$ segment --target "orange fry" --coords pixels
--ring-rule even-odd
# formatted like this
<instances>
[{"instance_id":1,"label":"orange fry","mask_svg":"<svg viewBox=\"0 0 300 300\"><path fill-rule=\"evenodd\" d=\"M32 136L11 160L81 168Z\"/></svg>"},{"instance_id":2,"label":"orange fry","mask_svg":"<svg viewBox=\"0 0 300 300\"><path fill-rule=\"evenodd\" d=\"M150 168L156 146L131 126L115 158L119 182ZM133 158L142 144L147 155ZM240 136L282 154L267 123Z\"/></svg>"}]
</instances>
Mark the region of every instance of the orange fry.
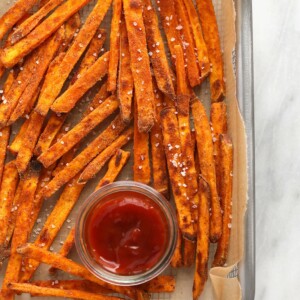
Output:
<instances>
[{"instance_id":1,"label":"orange fry","mask_svg":"<svg viewBox=\"0 0 300 300\"><path fill-rule=\"evenodd\" d=\"M126 127L121 118L119 114L106 129L92 142L79 154L62 170L42 189L41 194L46 198L50 197L54 193L77 174L95 157L116 139L124 128Z\"/></svg>"},{"instance_id":2,"label":"orange fry","mask_svg":"<svg viewBox=\"0 0 300 300\"><path fill-rule=\"evenodd\" d=\"M0 40L2 40L5 35L18 21L22 19L24 15L26 15L29 10L39 1L37 0L18 0L0 19Z\"/></svg>"},{"instance_id":3,"label":"orange fry","mask_svg":"<svg viewBox=\"0 0 300 300\"><path fill-rule=\"evenodd\" d=\"M122 8L122 0L113 0L113 6L112 4L113 10L111 23L110 44L109 63L107 85L108 91L113 92L116 90L117 74L119 60L120 44L120 27Z\"/></svg>"},{"instance_id":4,"label":"orange fry","mask_svg":"<svg viewBox=\"0 0 300 300\"><path fill-rule=\"evenodd\" d=\"M220 140L221 169L220 195L223 214L222 235L218 242L218 244L213 263L213 267L220 266L224 266L227 260L228 252L229 248L231 227L232 219L232 196L233 174L233 150L232 143L230 139L227 135L221 135Z\"/></svg>"},{"instance_id":5,"label":"orange fry","mask_svg":"<svg viewBox=\"0 0 300 300\"><path fill-rule=\"evenodd\" d=\"M134 122L133 155L134 153L133 162L133 177L134 181L137 181L146 184L150 184L151 178L150 160L149 153L149 133L145 132L139 132L138 127L138 115L137 108L136 99L135 97L134 114Z\"/></svg>"},{"instance_id":6,"label":"orange fry","mask_svg":"<svg viewBox=\"0 0 300 300\"><path fill-rule=\"evenodd\" d=\"M192 218L190 210L190 203L187 197L185 179L185 173L182 169L183 165L181 159L182 152L181 151L181 143L178 123L174 108L167 108L161 111L161 121L163 136L163 141L166 155L167 159L167 163L169 174L171 184L176 206L177 212L178 224L184 238L193 240L195 237L195 231L193 225Z\"/></svg>"},{"instance_id":7,"label":"orange fry","mask_svg":"<svg viewBox=\"0 0 300 300\"><path fill-rule=\"evenodd\" d=\"M24 255L30 258L53 266L68 273L73 275L78 276L96 283L106 288L108 288L118 293L124 294L131 298L131 299L135 299L136 293L136 288L130 287L122 287L114 285L107 283L96 277L86 269L86 268L79 264L58 254L50 252L35 246L31 244L26 245L18 248L17 252Z\"/></svg>"},{"instance_id":8,"label":"orange fry","mask_svg":"<svg viewBox=\"0 0 300 300\"><path fill-rule=\"evenodd\" d=\"M29 119L30 118L26 119L25 120L21 126L18 133L15 135L14 139L10 145L8 146L8 150L13 154L17 155L18 151L19 153L20 147L21 145L27 130L29 122L30 122Z\"/></svg>"},{"instance_id":9,"label":"orange fry","mask_svg":"<svg viewBox=\"0 0 300 300\"><path fill-rule=\"evenodd\" d=\"M123 17L120 26L120 60L119 64L118 87L118 96L120 103L120 111L124 122L129 123L131 116L131 112L133 93L133 79L131 70L130 65L130 55L129 48L127 31L125 21Z\"/></svg>"},{"instance_id":10,"label":"orange fry","mask_svg":"<svg viewBox=\"0 0 300 300\"><path fill-rule=\"evenodd\" d=\"M135 90L135 94L137 103L138 119L138 127L140 132L148 132L154 124L155 115L154 106L154 99L151 74L150 68L150 64L147 47L145 29L143 21L143 6L141 0L123 0L123 5L125 16L126 26L128 34L129 47L130 51L130 60Z\"/></svg>"},{"instance_id":11,"label":"orange fry","mask_svg":"<svg viewBox=\"0 0 300 300\"><path fill-rule=\"evenodd\" d=\"M6 156L6 151L9 141L11 130L11 128L9 127L4 127L0 132L0 185L2 181L2 177L4 166L4 164Z\"/></svg>"},{"instance_id":12,"label":"orange fry","mask_svg":"<svg viewBox=\"0 0 300 300\"><path fill-rule=\"evenodd\" d=\"M174 268L178 268L183 266L183 262L182 249L183 240L181 232L179 230L178 234L179 232L178 236L175 250L172 257L170 265Z\"/></svg>"},{"instance_id":13,"label":"orange fry","mask_svg":"<svg viewBox=\"0 0 300 300\"><path fill-rule=\"evenodd\" d=\"M11 45L14 44L23 38L36 27L43 18L46 17L49 12L50 12L63 2L63 0L50 0L35 13L29 17L16 28L12 34L9 39L9 42Z\"/></svg>"},{"instance_id":14,"label":"orange fry","mask_svg":"<svg viewBox=\"0 0 300 300\"><path fill-rule=\"evenodd\" d=\"M194 275L193 294L193 300L197 300L204 288L205 283L208 277L208 268L209 248L210 244L209 239L209 228L210 224L209 205L209 185L205 182L203 178L200 178L199 183L199 202L198 211L199 217L197 238L196 263Z\"/></svg>"},{"instance_id":15,"label":"orange fry","mask_svg":"<svg viewBox=\"0 0 300 300\"><path fill-rule=\"evenodd\" d=\"M13 68L8 74L8 75L3 86L3 93L6 94L7 94L13 83L15 79L18 74Z\"/></svg>"},{"instance_id":16,"label":"orange fry","mask_svg":"<svg viewBox=\"0 0 300 300\"><path fill-rule=\"evenodd\" d=\"M189 22L191 26L191 29L193 33L194 41L196 46L199 65L200 66L201 78L202 81L209 75L210 71L210 65L207 46L203 38L202 31L199 20L197 12L192 0L185 0L184 2L189 18Z\"/></svg>"},{"instance_id":17,"label":"orange fry","mask_svg":"<svg viewBox=\"0 0 300 300\"><path fill-rule=\"evenodd\" d=\"M0 229L1 227L0 234L0 255L2 251L5 243L6 235L8 227L13 201L19 178L17 170L15 166L14 161L11 161L4 166L3 179L1 184L0 197Z\"/></svg>"},{"instance_id":18,"label":"orange fry","mask_svg":"<svg viewBox=\"0 0 300 300\"><path fill-rule=\"evenodd\" d=\"M86 292L78 290L69 290L57 288L52 288L41 287L28 283L11 283L7 286L12 290L18 292L24 293L37 294L40 296L44 296L51 297L51 296L67 298L78 299L84 299L88 300L92 299L97 300L122 300L122 298L112 296L108 296Z\"/></svg>"},{"instance_id":19,"label":"orange fry","mask_svg":"<svg viewBox=\"0 0 300 300\"><path fill-rule=\"evenodd\" d=\"M127 162L130 156L130 152L122 150L123 149L118 149L116 153L114 155L110 160L108 164L108 169L106 173L96 186L95 190L97 190L101 187L108 184L113 182L117 177Z\"/></svg>"},{"instance_id":20,"label":"orange fry","mask_svg":"<svg viewBox=\"0 0 300 300\"><path fill-rule=\"evenodd\" d=\"M149 54L155 77L158 88L165 94L169 96L170 98L175 99L175 93L173 84L172 79L172 73L170 69L169 65L165 51L164 44L159 28L158 18L152 5L150 0L144 0L144 9L143 14L144 20L147 39L148 49L150 50Z\"/></svg>"},{"instance_id":21,"label":"orange fry","mask_svg":"<svg viewBox=\"0 0 300 300\"><path fill-rule=\"evenodd\" d=\"M213 4L211 0L196 0L200 21L202 29L203 37L207 46L208 53L208 57L211 64L210 85L211 94L211 98L212 102L217 102L222 100L225 96L226 89L225 85L224 76L222 56L220 41L217 22L216 18Z\"/></svg>"},{"instance_id":22,"label":"orange fry","mask_svg":"<svg viewBox=\"0 0 300 300\"><path fill-rule=\"evenodd\" d=\"M64 154L80 141L83 138L94 128L115 111L118 107L118 102L115 96L109 96L100 106L94 110L81 121L73 128L68 132L56 143L38 157L38 160L46 167L48 167L60 158Z\"/></svg>"},{"instance_id":23,"label":"orange fry","mask_svg":"<svg viewBox=\"0 0 300 300\"><path fill-rule=\"evenodd\" d=\"M90 1L91 0L68 0L60 6L46 19L24 38L17 43L9 47L3 49L1 53L0 58L2 62L7 68L13 66L24 57L41 44L54 32L70 17Z\"/></svg>"},{"instance_id":24,"label":"orange fry","mask_svg":"<svg viewBox=\"0 0 300 300\"><path fill-rule=\"evenodd\" d=\"M115 154L117 150L126 144L132 139L133 134L133 130L134 129L130 128L126 130L120 135L120 136L105 149L95 158L92 160L82 172L78 181L80 183L86 183L86 182L97 174L108 160Z\"/></svg>"},{"instance_id":25,"label":"orange fry","mask_svg":"<svg viewBox=\"0 0 300 300\"><path fill-rule=\"evenodd\" d=\"M217 242L220 237L222 233L222 217L220 203L216 185L216 177L215 164L213 154L213 146L212 135L209 121L204 107L199 99L195 98L192 104L192 112L194 120L195 131L196 133L197 149L199 158L200 168L201 174L204 180L208 183L210 190L211 195L210 202L211 211L210 226L210 238L211 242Z\"/></svg>"},{"instance_id":26,"label":"orange fry","mask_svg":"<svg viewBox=\"0 0 300 300\"><path fill-rule=\"evenodd\" d=\"M70 111L76 104L83 95L93 86L104 77L107 72L108 64L108 60L109 52L107 52L102 56L87 70L82 74L72 86L59 97L55 101L51 106L51 110L57 113L66 113Z\"/></svg>"},{"instance_id":27,"label":"orange fry","mask_svg":"<svg viewBox=\"0 0 300 300\"><path fill-rule=\"evenodd\" d=\"M20 147L19 151L17 155L15 163L18 170L21 174L25 172L32 156L33 155L33 151L43 126L44 118L44 117L38 114L34 111L30 114L28 126Z\"/></svg>"}]
</instances>

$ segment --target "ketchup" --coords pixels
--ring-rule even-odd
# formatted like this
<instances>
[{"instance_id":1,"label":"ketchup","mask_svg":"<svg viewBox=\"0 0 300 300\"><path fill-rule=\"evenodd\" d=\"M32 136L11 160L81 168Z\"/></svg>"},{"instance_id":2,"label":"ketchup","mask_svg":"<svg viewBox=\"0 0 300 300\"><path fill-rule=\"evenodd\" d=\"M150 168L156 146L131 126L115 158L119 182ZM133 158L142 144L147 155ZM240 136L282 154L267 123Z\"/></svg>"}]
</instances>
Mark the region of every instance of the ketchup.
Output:
<instances>
[{"instance_id":1,"label":"ketchup","mask_svg":"<svg viewBox=\"0 0 300 300\"><path fill-rule=\"evenodd\" d=\"M111 272L121 275L131 275L143 272L151 268L158 262L165 252L168 240L168 231L167 222L164 215L157 204L144 195L130 191L114 193L105 197L102 201L90 214L87 219L85 230L86 230L87 244L89 250L93 258L105 269Z\"/></svg>"}]
</instances>

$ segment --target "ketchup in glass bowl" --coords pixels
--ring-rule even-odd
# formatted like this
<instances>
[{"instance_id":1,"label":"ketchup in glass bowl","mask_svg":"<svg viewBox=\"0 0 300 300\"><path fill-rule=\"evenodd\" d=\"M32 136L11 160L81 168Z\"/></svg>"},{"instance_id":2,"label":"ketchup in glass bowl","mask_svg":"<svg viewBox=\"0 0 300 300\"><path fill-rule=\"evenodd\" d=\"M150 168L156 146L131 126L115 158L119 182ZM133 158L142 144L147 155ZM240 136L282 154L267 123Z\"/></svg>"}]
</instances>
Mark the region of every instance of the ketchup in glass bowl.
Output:
<instances>
[{"instance_id":1,"label":"ketchup in glass bowl","mask_svg":"<svg viewBox=\"0 0 300 300\"><path fill-rule=\"evenodd\" d=\"M153 278L162 272L169 264L176 245L177 233L176 215L169 203L162 195L152 188L143 184L131 181L121 181L105 186L94 193L85 201L80 210L76 224L75 242L79 256L86 267L96 276L107 282L120 285L134 285L143 283Z\"/></svg>"}]
</instances>

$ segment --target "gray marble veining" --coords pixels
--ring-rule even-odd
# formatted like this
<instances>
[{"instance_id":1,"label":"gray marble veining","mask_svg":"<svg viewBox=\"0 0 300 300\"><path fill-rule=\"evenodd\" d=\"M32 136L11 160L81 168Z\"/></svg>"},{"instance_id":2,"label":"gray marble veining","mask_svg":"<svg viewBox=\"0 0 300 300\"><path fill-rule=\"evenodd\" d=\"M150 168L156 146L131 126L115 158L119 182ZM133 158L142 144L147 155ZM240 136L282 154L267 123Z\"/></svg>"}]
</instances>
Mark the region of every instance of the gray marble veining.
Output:
<instances>
[{"instance_id":1,"label":"gray marble veining","mask_svg":"<svg viewBox=\"0 0 300 300\"><path fill-rule=\"evenodd\" d=\"M295 0L253 0L254 54L255 89L256 179L256 300L279 300L283 299L294 300L300 299L298 290L300 274L300 0Z\"/></svg>"}]
</instances>

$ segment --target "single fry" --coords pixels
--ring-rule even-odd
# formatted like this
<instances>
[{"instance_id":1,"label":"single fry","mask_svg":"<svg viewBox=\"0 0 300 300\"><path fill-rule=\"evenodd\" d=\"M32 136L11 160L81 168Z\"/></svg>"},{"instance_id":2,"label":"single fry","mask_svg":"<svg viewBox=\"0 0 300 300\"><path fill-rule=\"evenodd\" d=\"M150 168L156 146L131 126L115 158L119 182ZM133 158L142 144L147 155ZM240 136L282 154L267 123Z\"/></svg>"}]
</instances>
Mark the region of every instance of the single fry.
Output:
<instances>
[{"instance_id":1,"label":"single fry","mask_svg":"<svg viewBox=\"0 0 300 300\"><path fill-rule=\"evenodd\" d=\"M22 19L24 15L26 15L29 10L39 1L37 0L18 0L0 19L0 40L2 40L5 35L18 21Z\"/></svg>"},{"instance_id":2,"label":"single fry","mask_svg":"<svg viewBox=\"0 0 300 300\"><path fill-rule=\"evenodd\" d=\"M208 50L202 34L202 30L200 24L196 8L195 7L192 0L185 0L184 2L189 18L189 22L193 33L194 41L196 46L199 65L200 67L201 77L201 81L202 81L209 75L210 71L210 63L208 54Z\"/></svg>"},{"instance_id":3,"label":"single fry","mask_svg":"<svg viewBox=\"0 0 300 300\"><path fill-rule=\"evenodd\" d=\"M217 188L219 194L220 192L220 186L222 169L220 150L220 135L222 134L226 134L227 132L227 111L225 102L221 101L223 102L216 102L211 104L211 108L210 117L212 128L212 132L214 148L214 155L216 172Z\"/></svg>"},{"instance_id":4,"label":"single fry","mask_svg":"<svg viewBox=\"0 0 300 300\"><path fill-rule=\"evenodd\" d=\"M9 125L13 123L20 117L23 115L32 98L33 98L47 70L49 65L57 51L59 47L63 41L64 33L64 28L62 27L55 34L36 50L34 57L36 66L34 68L34 75L19 99L18 102L10 116L8 123Z\"/></svg>"},{"instance_id":5,"label":"single fry","mask_svg":"<svg viewBox=\"0 0 300 300\"><path fill-rule=\"evenodd\" d=\"M125 16L126 26L128 34L129 47L130 51L130 61L134 84L138 115L138 127L140 132L148 132L154 124L155 116L154 103L154 99L151 73L150 68L150 64L147 47L145 29L143 21L143 6L141 0L124 0L123 5Z\"/></svg>"},{"instance_id":6,"label":"single fry","mask_svg":"<svg viewBox=\"0 0 300 300\"><path fill-rule=\"evenodd\" d=\"M159 28L159 25L157 16L150 0L145 0L143 14L144 20L148 46L150 58L153 69L154 74L158 88L165 94L170 98L175 99L175 93L173 84L172 79L173 76L169 65L165 51L164 44Z\"/></svg>"},{"instance_id":7,"label":"single fry","mask_svg":"<svg viewBox=\"0 0 300 300\"><path fill-rule=\"evenodd\" d=\"M36 27L43 18L46 17L49 12L50 12L63 2L63 0L50 0L35 13L29 17L23 22L19 25L9 38L9 42L11 45L14 44L23 38Z\"/></svg>"},{"instance_id":8,"label":"single fry","mask_svg":"<svg viewBox=\"0 0 300 300\"><path fill-rule=\"evenodd\" d=\"M64 243L60 249L58 253L63 256L66 257L68 257L67 256L73 247L75 242L75 227L73 227L70 231ZM57 269L53 267L52 267L49 269L49 273L53 274L51 275L55 274Z\"/></svg>"},{"instance_id":9,"label":"single fry","mask_svg":"<svg viewBox=\"0 0 300 300\"><path fill-rule=\"evenodd\" d=\"M126 130L120 135L120 136L105 149L95 158L91 161L83 171L80 176L78 182L81 183L86 183L86 182L97 174L108 160L115 154L117 150L126 144L132 139L133 135L133 130L134 129L130 128Z\"/></svg>"},{"instance_id":10,"label":"single fry","mask_svg":"<svg viewBox=\"0 0 300 300\"><path fill-rule=\"evenodd\" d=\"M134 154L133 161L133 177L134 181L137 181L146 184L150 184L151 178L150 160L149 153L149 132L140 132L138 128L138 118L137 105L135 100L134 113L134 122L133 153Z\"/></svg>"},{"instance_id":11,"label":"single fry","mask_svg":"<svg viewBox=\"0 0 300 300\"><path fill-rule=\"evenodd\" d=\"M59 29L59 28L65 21L90 1L88 0L68 0L60 6L47 18L30 33L24 38L17 43L9 47L3 49L1 53L0 58L5 67L9 68L13 66L34 49L44 42L49 36Z\"/></svg>"},{"instance_id":12,"label":"single fry","mask_svg":"<svg viewBox=\"0 0 300 300\"><path fill-rule=\"evenodd\" d=\"M40 296L44 296L51 297L51 296L68 298L77 299L84 299L88 300L92 299L99 300L122 300L122 298L110 296L108 296L75 290L71 290L52 288L41 287L28 283L11 283L7 286L14 291L24 293L37 294Z\"/></svg>"},{"instance_id":13,"label":"single fry","mask_svg":"<svg viewBox=\"0 0 300 300\"><path fill-rule=\"evenodd\" d=\"M220 140L221 172L222 171L221 175L220 190L221 204L223 212L223 216L222 235L218 242L217 250L214 257L213 266L224 266L227 260L228 253L230 240L230 236L232 220L232 196L233 174L233 148L232 143L230 139L227 135L221 135Z\"/></svg>"},{"instance_id":14,"label":"single fry","mask_svg":"<svg viewBox=\"0 0 300 300\"><path fill-rule=\"evenodd\" d=\"M196 243L193 241L182 239L182 248L183 266L186 267L190 267L194 264L195 260L196 247Z\"/></svg>"},{"instance_id":15,"label":"single fry","mask_svg":"<svg viewBox=\"0 0 300 300\"><path fill-rule=\"evenodd\" d=\"M59 115L59 116L52 112L45 127L39 138L34 150L34 155L38 156L47 151L53 142L55 138L60 130L66 118L66 114Z\"/></svg>"},{"instance_id":16,"label":"single fry","mask_svg":"<svg viewBox=\"0 0 300 300\"><path fill-rule=\"evenodd\" d=\"M77 174L96 156L115 140L126 126L123 122L119 114L106 129L92 142L79 154L62 170L42 189L41 194L46 198L50 197L54 193Z\"/></svg>"},{"instance_id":17,"label":"single fry","mask_svg":"<svg viewBox=\"0 0 300 300\"><path fill-rule=\"evenodd\" d=\"M87 269L81 265L76 263L71 260L64 257L58 254L47 251L31 244L26 245L18 248L17 251L20 254L22 254L29 258L51 265L72 275L78 276L96 283L104 287L112 290L118 293L124 294L133 299L135 299L136 295L136 288L130 287L122 287L114 285L107 283L96 277L91 273Z\"/></svg>"},{"instance_id":18,"label":"single fry","mask_svg":"<svg viewBox=\"0 0 300 300\"><path fill-rule=\"evenodd\" d=\"M35 105L39 95L41 88L40 86L39 86L29 101L27 105L24 110L23 117L25 117L29 115L33 109Z\"/></svg>"},{"instance_id":19,"label":"single fry","mask_svg":"<svg viewBox=\"0 0 300 300\"><path fill-rule=\"evenodd\" d=\"M4 166L3 179L1 183L0 198L0 229L1 227L0 234L0 255L3 250L5 242L12 206L15 193L19 179L18 173L13 160Z\"/></svg>"},{"instance_id":20,"label":"single fry","mask_svg":"<svg viewBox=\"0 0 300 300\"><path fill-rule=\"evenodd\" d=\"M48 167L60 158L64 154L80 141L83 138L94 128L115 111L118 107L118 102L115 96L111 96L104 101L99 107L94 110L73 128L62 137L61 140L56 143L38 157L38 160L46 167Z\"/></svg>"},{"instance_id":21,"label":"single fry","mask_svg":"<svg viewBox=\"0 0 300 300\"><path fill-rule=\"evenodd\" d=\"M12 154L17 155L18 151L19 153L20 147L21 145L27 130L29 122L30 122L28 117L28 120L27 117L21 126L18 133L15 135L14 139L10 145L9 144L8 149Z\"/></svg>"},{"instance_id":22,"label":"single fry","mask_svg":"<svg viewBox=\"0 0 300 300\"><path fill-rule=\"evenodd\" d=\"M168 178L169 178L167 169L166 156L164 151L162 130L160 124L160 114L163 107L163 97L160 91L156 87L154 83L155 106L157 118L153 127L150 133L151 147L152 167L153 187L168 199L169 197L169 182Z\"/></svg>"},{"instance_id":23,"label":"single fry","mask_svg":"<svg viewBox=\"0 0 300 300\"><path fill-rule=\"evenodd\" d=\"M27 168L30 161L33 155L33 151L43 126L44 118L44 117L38 114L34 111L30 115L29 119L29 123L26 132L26 134L24 134L24 138L22 141L15 163L18 170L20 174L24 173Z\"/></svg>"},{"instance_id":24,"label":"single fry","mask_svg":"<svg viewBox=\"0 0 300 300\"><path fill-rule=\"evenodd\" d=\"M74 84L77 79L80 78L83 73L94 64L102 50L104 50L103 46L106 38L106 31L103 29L98 29L91 41L83 58L80 64L78 69L74 75L71 81L71 84Z\"/></svg>"},{"instance_id":25,"label":"single fry","mask_svg":"<svg viewBox=\"0 0 300 300\"><path fill-rule=\"evenodd\" d=\"M222 216L219 198L217 191L216 183L216 179L215 164L213 154L213 148L212 135L210 125L205 109L200 100L196 98L191 105L196 135L197 147L198 154L201 174L204 180L208 183L210 190L211 195L210 202L211 211L210 226L210 238L211 242L217 242L220 237L222 233Z\"/></svg>"},{"instance_id":26,"label":"single fry","mask_svg":"<svg viewBox=\"0 0 300 300\"><path fill-rule=\"evenodd\" d=\"M211 64L210 84L211 98L212 102L217 102L222 100L225 96L226 90L224 78L224 74L222 56L220 41L217 22L216 18L213 4L211 0L197 0L196 2L198 9L199 16L202 29L203 37L205 41L207 47L208 53L208 57Z\"/></svg>"},{"instance_id":27,"label":"single fry","mask_svg":"<svg viewBox=\"0 0 300 300\"><path fill-rule=\"evenodd\" d=\"M133 79L132 72L130 66L130 54L129 49L128 36L125 21L123 17L120 26L120 60L119 64L118 87L118 96L120 103L120 111L124 122L129 123L131 118L131 113L133 94Z\"/></svg>"},{"instance_id":28,"label":"single fry","mask_svg":"<svg viewBox=\"0 0 300 300\"><path fill-rule=\"evenodd\" d=\"M66 53L56 72L52 76L51 82L41 93L39 101L48 103L49 106L51 106L59 94L64 84L71 72L74 67L82 55L92 39L101 23L110 5L112 0L98 0L92 11L89 15L84 24Z\"/></svg>"},{"instance_id":29,"label":"single fry","mask_svg":"<svg viewBox=\"0 0 300 300\"><path fill-rule=\"evenodd\" d=\"M176 247L172 257L170 265L174 268L178 268L183 266L183 262L182 249L183 240L181 232L179 230L179 233L177 239Z\"/></svg>"},{"instance_id":30,"label":"single fry","mask_svg":"<svg viewBox=\"0 0 300 300\"><path fill-rule=\"evenodd\" d=\"M8 287L8 283L18 281L22 265L22 259L21 255L16 252L17 248L27 242L30 235L30 229L27 225L28 220L30 217L32 207L32 203L34 198L40 172L40 164L33 161L22 179L24 181L22 184L22 198L20 206L18 210L18 215L16 219L16 223L12 239L11 248L11 254L8 263L7 269L4 278L2 286L2 296L6 299L10 299L10 295L12 295L12 291Z\"/></svg>"},{"instance_id":31,"label":"single fry","mask_svg":"<svg viewBox=\"0 0 300 300\"><path fill-rule=\"evenodd\" d=\"M107 85L108 91L113 92L116 90L117 84L117 74L119 61L120 43L120 27L122 8L122 0L113 0L112 8L113 8L112 18L111 22L110 45L109 61Z\"/></svg>"},{"instance_id":32,"label":"single fry","mask_svg":"<svg viewBox=\"0 0 300 300\"><path fill-rule=\"evenodd\" d=\"M190 209L190 203L187 196L185 185L185 173L182 169L181 155L182 155L181 149L181 145L179 129L178 123L174 108L167 108L161 111L161 123L163 135L163 140L167 162L170 180L175 201L177 212L178 224L184 238L193 240L195 237L195 231L193 225Z\"/></svg>"},{"instance_id":33,"label":"single fry","mask_svg":"<svg viewBox=\"0 0 300 300\"><path fill-rule=\"evenodd\" d=\"M11 130L11 128L9 127L4 127L0 132L0 185L2 181L3 170L4 168L4 164L6 156L6 151L8 146Z\"/></svg>"},{"instance_id":34,"label":"single fry","mask_svg":"<svg viewBox=\"0 0 300 300\"><path fill-rule=\"evenodd\" d=\"M128 161L128 160L130 156L130 152L122 150L123 149L118 149L116 153L114 155L110 160L108 164L108 169L106 173L102 179L100 180L95 189L96 190L108 184L113 182L117 177L121 171Z\"/></svg>"},{"instance_id":35,"label":"single fry","mask_svg":"<svg viewBox=\"0 0 300 300\"><path fill-rule=\"evenodd\" d=\"M200 84L200 73L197 55L195 53L195 48L196 48L191 30L190 25L189 19L184 4L184 0L175 0L175 7L178 17L179 22L182 28L180 32L182 40L182 47L184 50L185 56L185 60L187 72L187 76L191 87L194 87Z\"/></svg>"},{"instance_id":36,"label":"single fry","mask_svg":"<svg viewBox=\"0 0 300 300\"><path fill-rule=\"evenodd\" d=\"M6 94L7 94L13 83L17 75L17 73L13 68L8 74L8 75L3 86L3 93Z\"/></svg>"},{"instance_id":37,"label":"single fry","mask_svg":"<svg viewBox=\"0 0 300 300\"><path fill-rule=\"evenodd\" d=\"M208 269L209 247L210 244L209 239L210 226L209 203L209 186L202 177L199 181L199 202L198 211L199 217L197 238L196 263L194 275L193 294L193 300L197 300L203 290L208 277Z\"/></svg>"},{"instance_id":38,"label":"single fry","mask_svg":"<svg viewBox=\"0 0 300 300\"><path fill-rule=\"evenodd\" d=\"M86 71L82 75L70 88L59 97L55 101L51 106L51 110L57 113L66 113L70 111L76 104L83 95L93 86L104 77L107 72L108 64L108 60L109 52L107 52L102 56Z\"/></svg>"}]
</instances>

